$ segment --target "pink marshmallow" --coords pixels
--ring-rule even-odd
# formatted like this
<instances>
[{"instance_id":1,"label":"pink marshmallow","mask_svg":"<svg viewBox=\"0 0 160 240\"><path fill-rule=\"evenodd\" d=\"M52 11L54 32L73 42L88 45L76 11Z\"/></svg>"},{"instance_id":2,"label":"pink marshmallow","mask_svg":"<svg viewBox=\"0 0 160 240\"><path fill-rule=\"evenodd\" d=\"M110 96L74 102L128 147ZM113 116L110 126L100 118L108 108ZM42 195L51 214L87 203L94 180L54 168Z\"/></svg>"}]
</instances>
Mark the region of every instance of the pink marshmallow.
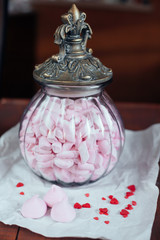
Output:
<instances>
[{"instance_id":1,"label":"pink marshmallow","mask_svg":"<svg viewBox=\"0 0 160 240\"><path fill-rule=\"evenodd\" d=\"M25 140L26 143L32 144L36 144L37 142L36 138L34 137L33 137L26 135Z\"/></svg>"},{"instance_id":2,"label":"pink marshmallow","mask_svg":"<svg viewBox=\"0 0 160 240\"><path fill-rule=\"evenodd\" d=\"M55 137L60 140L63 140L64 138L62 130L60 128L56 127L54 131Z\"/></svg>"},{"instance_id":3,"label":"pink marshmallow","mask_svg":"<svg viewBox=\"0 0 160 240\"><path fill-rule=\"evenodd\" d=\"M38 162L39 161L43 161L41 162L46 161L53 160L54 156L53 154L44 154L36 153L35 151L35 156Z\"/></svg>"},{"instance_id":4,"label":"pink marshmallow","mask_svg":"<svg viewBox=\"0 0 160 240\"><path fill-rule=\"evenodd\" d=\"M73 143L67 142L63 144L63 149L61 150L66 151L72 150L71 149L73 145Z\"/></svg>"},{"instance_id":5,"label":"pink marshmallow","mask_svg":"<svg viewBox=\"0 0 160 240\"><path fill-rule=\"evenodd\" d=\"M64 159L67 159L78 158L79 154L78 151L73 151L75 150L71 151L72 150L68 151L64 151L60 153L57 154L56 157Z\"/></svg>"},{"instance_id":6,"label":"pink marshmallow","mask_svg":"<svg viewBox=\"0 0 160 240\"><path fill-rule=\"evenodd\" d=\"M47 179L53 181L61 181L65 183L70 183L77 182L81 183L89 180L89 177L93 181L101 177L108 168L108 172L113 168L118 159L123 143L120 138L121 138L119 125L117 123L113 118L108 109L99 102L98 98L88 97L90 98L82 98L74 100L67 98L62 99L57 97L46 96L37 109L33 108L28 112L27 112L21 127L20 134L20 145L22 153L25 157L30 167L34 169L38 174ZM111 160L109 168L108 167L110 156Z\"/></svg>"},{"instance_id":7,"label":"pink marshmallow","mask_svg":"<svg viewBox=\"0 0 160 240\"><path fill-rule=\"evenodd\" d=\"M43 136L39 138L39 148L45 150L50 151L51 149L51 145L48 141L46 137Z\"/></svg>"},{"instance_id":8,"label":"pink marshmallow","mask_svg":"<svg viewBox=\"0 0 160 240\"><path fill-rule=\"evenodd\" d=\"M76 214L75 209L67 202L69 201L64 201L57 203L55 205L54 204L51 210L51 218L55 221L64 223L67 222L72 222L76 216Z\"/></svg>"},{"instance_id":9,"label":"pink marshmallow","mask_svg":"<svg viewBox=\"0 0 160 240\"><path fill-rule=\"evenodd\" d=\"M84 164L78 163L78 169L83 170L95 171L94 170L95 168L93 164L85 163Z\"/></svg>"},{"instance_id":10,"label":"pink marshmallow","mask_svg":"<svg viewBox=\"0 0 160 240\"><path fill-rule=\"evenodd\" d=\"M53 207L55 204L64 200L67 200L68 198L65 192L64 192L63 188L58 187L60 186L53 185L52 186L49 190L45 195L44 198L43 198L46 203L48 207Z\"/></svg>"},{"instance_id":11,"label":"pink marshmallow","mask_svg":"<svg viewBox=\"0 0 160 240\"><path fill-rule=\"evenodd\" d=\"M40 133L44 136L46 137L48 135L48 131L47 127L43 124L42 123L39 127Z\"/></svg>"},{"instance_id":12,"label":"pink marshmallow","mask_svg":"<svg viewBox=\"0 0 160 240\"><path fill-rule=\"evenodd\" d=\"M35 219L43 217L46 213L47 209L47 206L45 202L36 195L37 196L35 196L28 200L24 203L21 210L21 214L26 218L31 218Z\"/></svg>"},{"instance_id":13,"label":"pink marshmallow","mask_svg":"<svg viewBox=\"0 0 160 240\"><path fill-rule=\"evenodd\" d=\"M78 149L79 151L80 156L82 163L86 163L87 162L89 158L89 154L86 143L84 140L80 145Z\"/></svg>"},{"instance_id":14,"label":"pink marshmallow","mask_svg":"<svg viewBox=\"0 0 160 240\"><path fill-rule=\"evenodd\" d=\"M33 150L33 147L32 149L35 153L42 154L52 154L52 151L50 150L45 150L41 148L39 148L41 147L36 145Z\"/></svg>"},{"instance_id":15,"label":"pink marshmallow","mask_svg":"<svg viewBox=\"0 0 160 240\"><path fill-rule=\"evenodd\" d=\"M53 119L52 118L51 114L49 110L46 110L44 116L44 120L43 121L45 125L49 130L53 130L55 126L55 123Z\"/></svg>"},{"instance_id":16,"label":"pink marshmallow","mask_svg":"<svg viewBox=\"0 0 160 240\"><path fill-rule=\"evenodd\" d=\"M26 135L32 137L34 137L34 134L31 124L27 127Z\"/></svg>"},{"instance_id":17,"label":"pink marshmallow","mask_svg":"<svg viewBox=\"0 0 160 240\"><path fill-rule=\"evenodd\" d=\"M62 169L55 166L54 168L54 172L57 179L59 182L59 180L65 183L72 183L74 181L74 177L72 173L67 170L69 169Z\"/></svg>"},{"instance_id":18,"label":"pink marshmallow","mask_svg":"<svg viewBox=\"0 0 160 240\"><path fill-rule=\"evenodd\" d=\"M45 162L39 161L37 161L37 164L38 168L48 168L53 166L53 159L52 161L50 160L48 161L43 161Z\"/></svg>"},{"instance_id":19,"label":"pink marshmallow","mask_svg":"<svg viewBox=\"0 0 160 240\"><path fill-rule=\"evenodd\" d=\"M54 164L58 167L64 169L62 168L66 169L71 167L72 165L73 167L74 161L75 160L71 159L66 158L68 159L54 158Z\"/></svg>"},{"instance_id":20,"label":"pink marshmallow","mask_svg":"<svg viewBox=\"0 0 160 240\"><path fill-rule=\"evenodd\" d=\"M43 168L39 168L39 171L42 176L43 177L48 180L51 181L56 181L57 179L54 173L53 168L54 167L47 167Z\"/></svg>"},{"instance_id":21,"label":"pink marshmallow","mask_svg":"<svg viewBox=\"0 0 160 240\"><path fill-rule=\"evenodd\" d=\"M100 140L102 141L98 141L98 145L99 151L103 154L110 154L111 150L111 145L110 141L106 140Z\"/></svg>"},{"instance_id":22,"label":"pink marshmallow","mask_svg":"<svg viewBox=\"0 0 160 240\"><path fill-rule=\"evenodd\" d=\"M34 133L36 137L37 138L38 138L42 135L41 134L39 127L39 124L35 123L37 124L32 124L32 128Z\"/></svg>"},{"instance_id":23,"label":"pink marshmallow","mask_svg":"<svg viewBox=\"0 0 160 240\"><path fill-rule=\"evenodd\" d=\"M52 144L52 149L54 153L60 153L62 150L62 146L61 142L55 141L53 141Z\"/></svg>"},{"instance_id":24,"label":"pink marshmallow","mask_svg":"<svg viewBox=\"0 0 160 240\"><path fill-rule=\"evenodd\" d=\"M48 141L51 143L55 142L56 140L57 142L57 138L55 136L55 131L53 130L49 130L47 137Z\"/></svg>"},{"instance_id":25,"label":"pink marshmallow","mask_svg":"<svg viewBox=\"0 0 160 240\"><path fill-rule=\"evenodd\" d=\"M63 121L63 125L64 137L66 141L75 143L75 127L74 118L73 118L69 121L65 120Z\"/></svg>"}]
</instances>

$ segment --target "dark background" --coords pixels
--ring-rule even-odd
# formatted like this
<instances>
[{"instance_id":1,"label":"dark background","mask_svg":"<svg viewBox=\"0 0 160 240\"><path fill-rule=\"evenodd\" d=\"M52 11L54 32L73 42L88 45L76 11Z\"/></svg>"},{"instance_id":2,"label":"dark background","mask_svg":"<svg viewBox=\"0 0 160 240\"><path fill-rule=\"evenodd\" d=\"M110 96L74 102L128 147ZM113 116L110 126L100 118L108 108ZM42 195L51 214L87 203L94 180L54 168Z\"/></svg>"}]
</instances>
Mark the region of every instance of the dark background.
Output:
<instances>
[{"instance_id":1,"label":"dark background","mask_svg":"<svg viewBox=\"0 0 160 240\"><path fill-rule=\"evenodd\" d=\"M108 67L112 68L114 76L113 81L106 89L109 94L114 101L147 102L151 102L160 103L160 0L151 0L149 4L141 5L133 4L132 6L126 3L113 5L109 5L102 1L76 1L76 4L80 11L86 12L87 16L86 22L89 23L93 31L92 39L88 41L88 47L93 48L93 55L101 60L102 63ZM47 0L31 1L31 5L26 5L22 3L16 3L16 0L10 0L6 18L3 36L5 40L3 44L3 65L1 77L0 97L23 98L29 98L33 96L38 88L33 79L32 74L35 64L39 64L52 55L58 52L58 48L54 43L53 35L57 27L62 24L60 16L68 11L71 6L72 2L64 1L54 1L52 2ZM3 3L0 8L5 8Z\"/></svg>"}]
</instances>

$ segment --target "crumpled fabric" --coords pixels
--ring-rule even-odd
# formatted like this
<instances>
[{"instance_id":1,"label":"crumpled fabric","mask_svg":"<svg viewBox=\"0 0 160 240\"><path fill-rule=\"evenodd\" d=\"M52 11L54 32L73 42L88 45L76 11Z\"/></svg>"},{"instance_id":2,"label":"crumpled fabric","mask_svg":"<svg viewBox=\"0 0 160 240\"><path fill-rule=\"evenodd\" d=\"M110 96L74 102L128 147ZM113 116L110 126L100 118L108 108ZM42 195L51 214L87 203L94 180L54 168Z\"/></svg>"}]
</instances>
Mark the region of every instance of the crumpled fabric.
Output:
<instances>
[{"instance_id":1,"label":"crumpled fabric","mask_svg":"<svg viewBox=\"0 0 160 240\"><path fill-rule=\"evenodd\" d=\"M74 221L70 223L59 223L52 220L50 216L50 208L45 216L39 219L29 219L22 216L20 210L24 202L28 199L37 194L42 198L50 188L52 184L34 174L25 163L20 152L18 137L19 123L0 137L0 216L0 221L6 224L14 224L23 227L47 237L82 237L107 239L116 240L122 240L126 239L133 240L146 240L150 239L152 227L155 215L159 191L156 185L157 178L159 169L158 164L160 156L160 124L153 125L145 130L141 131L135 131L125 130L126 135L125 146L119 161L111 173L94 183L83 186L64 188L72 205L77 202L81 204L90 203L91 208L76 209L76 217ZM133 210L129 210L129 215L125 219L119 212L131 203L136 200L137 205L133 206ZM128 190L127 186L135 184L136 190L134 194L127 199L124 196ZM113 195L120 203L116 205L110 204L109 195ZM99 215L99 208L108 208L108 215ZM21 182L25 185L22 187L16 187L18 182ZM109 224L105 224L104 221L109 221ZM19 193L24 191L24 196ZM93 218L98 216L99 220ZM102 200L103 196L107 200ZM86 192L90 195L85 196Z\"/></svg>"}]
</instances>

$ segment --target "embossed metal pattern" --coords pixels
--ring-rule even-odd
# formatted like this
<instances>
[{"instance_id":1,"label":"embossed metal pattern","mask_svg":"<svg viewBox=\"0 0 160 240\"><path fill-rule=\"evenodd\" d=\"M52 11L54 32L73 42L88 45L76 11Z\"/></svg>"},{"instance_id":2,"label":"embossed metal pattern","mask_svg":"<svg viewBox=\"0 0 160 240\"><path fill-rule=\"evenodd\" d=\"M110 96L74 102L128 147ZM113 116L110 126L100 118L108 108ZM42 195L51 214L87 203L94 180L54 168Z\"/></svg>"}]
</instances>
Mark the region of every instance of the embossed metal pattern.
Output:
<instances>
[{"instance_id":1,"label":"embossed metal pattern","mask_svg":"<svg viewBox=\"0 0 160 240\"><path fill-rule=\"evenodd\" d=\"M103 83L109 83L112 78L112 70L106 67L96 58L92 56L92 49L86 49L87 40L92 36L92 30L88 23L85 22L86 16L85 12L80 12L74 3L71 8L67 14L62 15L62 20L63 24L57 28L54 35L55 37L55 43L59 45L59 54L54 55L43 63L36 66L33 75L38 82L42 84L51 84L74 85L91 85Z\"/></svg>"}]
</instances>

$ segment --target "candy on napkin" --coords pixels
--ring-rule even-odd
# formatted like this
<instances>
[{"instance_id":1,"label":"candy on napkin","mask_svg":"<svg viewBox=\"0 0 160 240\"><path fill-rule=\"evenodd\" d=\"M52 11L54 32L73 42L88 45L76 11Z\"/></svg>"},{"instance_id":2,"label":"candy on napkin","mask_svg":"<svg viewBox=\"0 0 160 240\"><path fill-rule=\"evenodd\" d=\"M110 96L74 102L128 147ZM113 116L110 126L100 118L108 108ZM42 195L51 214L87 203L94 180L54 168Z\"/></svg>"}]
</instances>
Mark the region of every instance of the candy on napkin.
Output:
<instances>
[{"instance_id":1,"label":"candy on napkin","mask_svg":"<svg viewBox=\"0 0 160 240\"><path fill-rule=\"evenodd\" d=\"M69 201L61 201L61 202L54 204L51 210L51 218L56 221L59 222L65 223L66 222L72 222L76 216L76 214L75 209L67 202Z\"/></svg>"},{"instance_id":2,"label":"candy on napkin","mask_svg":"<svg viewBox=\"0 0 160 240\"><path fill-rule=\"evenodd\" d=\"M58 186L54 185L52 185L52 186L49 190L45 195L44 198L43 198L46 203L48 207L53 207L54 205L55 204L64 200L67 200L68 198L66 194L63 189Z\"/></svg>"},{"instance_id":3,"label":"candy on napkin","mask_svg":"<svg viewBox=\"0 0 160 240\"><path fill-rule=\"evenodd\" d=\"M22 215L27 218L32 218L34 219L43 217L46 213L47 209L47 205L46 204L43 200L38 197L38 195L33 196L31 199L30 199L25 202L22 207L21 212Z\"/></svg>"}]
</instances>

